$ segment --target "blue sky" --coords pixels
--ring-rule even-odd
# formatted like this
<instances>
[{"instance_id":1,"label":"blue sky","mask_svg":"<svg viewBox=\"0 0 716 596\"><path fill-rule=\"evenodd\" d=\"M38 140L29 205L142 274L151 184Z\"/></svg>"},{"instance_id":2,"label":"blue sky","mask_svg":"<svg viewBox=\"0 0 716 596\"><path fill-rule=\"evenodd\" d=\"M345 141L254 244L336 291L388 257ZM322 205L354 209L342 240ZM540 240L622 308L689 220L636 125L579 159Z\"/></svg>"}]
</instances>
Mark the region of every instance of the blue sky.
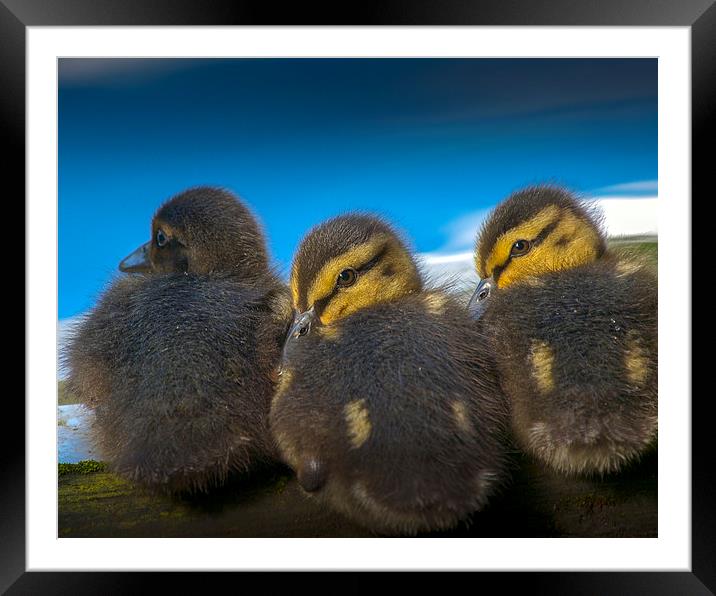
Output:
<instances>
[{"instance_id":1,"label":"blue sky","mask_svg":"<svg viewBox=\"0 0 716 596\"><path fill-rule=\"evenodd\" d=\"M503 197L523 185L543 181L558 182L594 195L655 196L657 173L657 61L653 59L379 59L115 60L61 59L59 71L59 319L87 310L114 274L119 260L148 238L151 215L164 200L187 187L202 184L225 186L244 198L264 224L275 263L285 274L298 241L313 224L346 210L372 210L386 215L406 232L419 252L446 252L469 249L467 226Z\"/></svg>"}]
</instances>

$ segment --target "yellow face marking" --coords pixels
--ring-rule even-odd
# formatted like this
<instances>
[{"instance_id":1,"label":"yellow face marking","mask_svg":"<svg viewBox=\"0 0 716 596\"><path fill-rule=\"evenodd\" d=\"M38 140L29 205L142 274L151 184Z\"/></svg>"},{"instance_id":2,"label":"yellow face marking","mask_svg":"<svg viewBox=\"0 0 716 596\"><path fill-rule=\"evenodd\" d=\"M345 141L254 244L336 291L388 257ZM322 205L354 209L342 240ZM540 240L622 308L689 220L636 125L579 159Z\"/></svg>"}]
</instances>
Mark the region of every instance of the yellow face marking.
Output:
<instances>
[{"instance_id":1,"label":"yellow face marking","mask_svg":"<svg viewBox=\"0 0 716 596\"><path fill-rule=\"evenodd\" d=\"M382 302L390 301L420 289L421 281L415 265L407 251L393 238L386 234L379 234L369 242L353 248L327 262L321 269L312 283L307 294L307 303L309 308L317 302L333 293L340 272L348 268L356 269L368 262L385 249L383 256L377 264L368 271L358 273L357 281L351 286L342 289L336 293L320 314L320 320L324 325L328 325L363 308ZM390 271L389 275L383 275L385 270ZM298 287L295 293L298 297Z\"/></svg>"},{"instance_id":2,"label":"yellow face marking","mask_svg":"<svg viewBox=\"0 0 716 596\"><path fill-rule=\"evenodd\" d=\"M472 430L468 412L466 405L462 401L454 400L452 404L453 417L458 427L463 431L468 432Z\"/></svg>"},{"instance_id":3,"label":"yellow face marking","mask_svg":"<svg viewBox=\"0 0 716 596\"><path fill-rule=\"evenodd\" d=\"M539 390L543 393L548 393L554 388L553 369L553 364L554 358L552 349L544 342L533 341L530 352L530 357L532 369L532 374L538 386Z\"/></svg>"},{"instance_id":4,"label":"yellow face marking","mask_svg":"<svg viewBox=\"0 0 716 596\"><path fill-rule=\"evenodd\" d=\"M639 386L643 385L647 378L648 374L648 360L647 355L636 332L630 331L627 335L627 348L624 358L624 362L629 382L634 385Z\"/></svg>"},{"instance_id":5,"label":"yellow face marking","mask_svg":"<svg viewBox=\"0 0 716 596\"><path fill-rule=\"evenodd\" d=\"M330 294L335 288L339 273L347 268L355 268L369 261L379 253L381 249L389 239L389 235L379 234L366 243L357 246L331 259L325 263L316 276L307 292L307 302L309 306L322 298Z\"/></svg>"},{"instance_id":6,"label":"yellow face marking","mask_svg":"<svg viewBox=\"0 0 716 596\"><path fill-rule=\"evenodd\" d=\"M550 205L541 211L534 217L515 228L509 230L498 238L491 252L485 261L485 268L481 270L480 263L477 263L478 271L481 278L486 278L491 276L495 267L504 263L509 258L512 246L517 240L534 238L543 228L552 223L559 217L559 211L558 207L554 205Z\"/></svg>"},{"instance_id":7,"label":"yellow face marking","mask_svg":"<svg viewBox=\"0 0 716 596\"><path fill-rule=\"evenodd\" d=\"M364 399L359 399L346 404L344 411L345 419L348 426L348 432L352 448L360 448L368 439L370 435L372 427L369 416L369 413Z\"/></svg>"},{"instance_id":8,"label":"yellow face marking","mask_svg":"<svg viewBox=\"0 0 716 596\"><path fill-rule=\"evenodd\" d=\"M154 266L157 258L158 251L162 250L157 245L156 238L157 240L157 233L160 228L168 241L172 240L178 237L176 230L168 224L160 220L154 220L152 224L152 230L149 245L149 249L148 260L151 266Z\"/></svg>"},{"instance_id":9,"label":"yellow face marking","mask_svg":"<svg viewBox=\"0 0 716 596\"><path fill-rule=\"evenodd\" d=\"M294 308L298 308L299 296L299 292L297 274L297 270L294 264L291 275L290 281L290 285L291 295L293 303Z\"/></svg>"},{"instance_id":10,"label":"yellow face marking","mask_svg":"<svg viewBox=\"0 0 716 596\"><path fill-rule=\"evenodd\" d=\"M436 315L440 315L444 314L447 301L447 297L439 293L435 293L431 292L426 294L424 300L427 309L429 313Z\"/></svg>"},{"instance_id":11,"label":"yellow face marking","mask_svg":"<svg viewBox=\"0 0 716 596\"><path fill-rule=\"evenodd\" d=\"M153 246L156 246L156 239L157 231L161 229L164 234L168 240L174 239L178 236L177 231L174 227L167 223L162 220L154 220L152 228L152 236L151 241Z\"/></svg>"},{"instance_id":12,"label":"yellow face marking","mask_svg":"<svg viewBox=\"0 0 716 596\"><path fill-rule=\"evenodd\" d=\"M541 275L548 272L572 268L596 259L599 237L592 225L569 212L561 212L553 205L546 208L532 219L502 235L497 241L494 248L486 261L485 270L480 272L481 277L490 277L497 266L504 266L509 259L512 246L518 239L532 240L547 226L556 222L555 228L536 246L523 256L513 258L500 274L497 284L500 289L519 281ZM561 240L565 240L566 244L557 244Z\"/></svg>"}]
</instances>

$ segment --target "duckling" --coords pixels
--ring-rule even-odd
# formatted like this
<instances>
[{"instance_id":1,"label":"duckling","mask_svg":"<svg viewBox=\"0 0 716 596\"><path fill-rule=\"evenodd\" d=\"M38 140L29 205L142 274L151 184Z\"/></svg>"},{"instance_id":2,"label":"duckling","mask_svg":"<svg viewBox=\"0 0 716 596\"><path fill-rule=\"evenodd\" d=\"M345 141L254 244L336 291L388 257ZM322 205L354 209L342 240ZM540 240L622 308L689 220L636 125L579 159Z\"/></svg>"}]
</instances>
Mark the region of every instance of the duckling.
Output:
<instances>
[{"instance_id":1,"label":"duckling","mask_svg":"<svg viewBox=\"0 0 716 596\"><path fill-rule=\"evenodd\" d=\"M275 449L268 430L268 414L284 338L291 320L290 293L270 268L263 234L251 212L230 192L217 188L198 186L176 195L160 207L151 221L151 240L123 259L118 268L127 274L114 280L82 323L68 348L69 383L81 400L95 407L95 429L101 451L114 470L140 484L170 493L204 490L223 482L230 473L248 470L254 463L275 459Z\"/></svg>"},{"instance_id":2,"label":"duckling","mask_svg":"<svg viewBox=\"0 0 716 596\"><path fill-rule=\"evenodd\" d=\"M296 314L284 348L279 386L272 402L270 425L285 462L295 470L303 490L375 532L408 534L451 527L485 505L506 474L507 407L481 336L458 301L444 292L424 290L415 261L397 232L381 218L363 214L348 214L331 219L313 228L302 241L292 264L290 286Z\"/></svg>"},{"instance_id":3,"label":"duckling","mask_svg":"<svg viewBox=\"0 0 716 596\"><path fill-rule=\"evenodd\" d=\"M475 262L481 280L471 300L470 311L479 320L492 344L504 391L511 402L513 434L524 450L560 473L589 475L615 472L654 446L657 432L657 283L654 268L632 255L618 253L608 249L599 211L561 187L533 186L515 193L496 207L483 226L477 240Z\"/></svg>"}]
</instances>

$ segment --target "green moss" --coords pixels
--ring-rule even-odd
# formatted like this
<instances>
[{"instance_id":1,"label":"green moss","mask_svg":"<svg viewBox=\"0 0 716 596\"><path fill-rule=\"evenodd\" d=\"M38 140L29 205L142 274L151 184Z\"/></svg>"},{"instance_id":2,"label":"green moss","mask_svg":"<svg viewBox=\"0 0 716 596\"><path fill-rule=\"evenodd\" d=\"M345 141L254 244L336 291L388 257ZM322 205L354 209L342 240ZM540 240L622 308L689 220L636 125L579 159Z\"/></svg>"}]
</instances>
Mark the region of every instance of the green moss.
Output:
<instances>
[{"instance_id":1,"label":"green moss","mask_svg":"<svg viewBox=\"0 0 716 596\"><path fill-rule=\"evenodd\" d=\"M92 460L84 460L77 463L58 463L58 475L60 476L68 474L87 474L105 471L107 467L105 463Z\"/></svg>"},{"instance_id":2,"label":"green moss","mask_svg":"<svg viewBox=\"0 0 716 596\"><path fill-rule=\"evenodd\" d=\"M109 472L97 472L86 474L65 474L59 478L58 495L59 535L64 537L71 536L127 536L140 535L163 536L165 531L171 533L176 524L191 515L191 508L180 501L169 497L155 494L139 487L119 476Z\"/></svg>"}]
</instances>

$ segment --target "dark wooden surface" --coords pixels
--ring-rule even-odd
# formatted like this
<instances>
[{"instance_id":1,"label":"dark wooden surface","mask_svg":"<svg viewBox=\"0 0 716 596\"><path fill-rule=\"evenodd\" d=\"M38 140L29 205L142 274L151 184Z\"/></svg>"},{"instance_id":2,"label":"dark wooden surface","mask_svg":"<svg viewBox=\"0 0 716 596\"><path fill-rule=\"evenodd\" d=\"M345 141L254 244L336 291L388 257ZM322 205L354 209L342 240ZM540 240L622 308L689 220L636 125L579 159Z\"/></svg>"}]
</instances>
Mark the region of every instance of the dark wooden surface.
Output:
<instances>
[{"instance_id":1,"label":"dark wooden surface","mask_svg":"<svg viewBox=\"0 0 716 596\"><path fill-rule=\"evenodd\" d=\"M277 467L263 469L204 495L181 497L160 496L144 491L109 473L66 474L59 476L59 537L357 537L374 536L371 532L345 519L303 493L288 469ZM451 531L424 535L435 537L657 537L657 457L655 452L620 473L597 479L566 478L545 470L524 456L517 456L511 482L494 498L486 509Z\"/></svg>"}]
</instances>

